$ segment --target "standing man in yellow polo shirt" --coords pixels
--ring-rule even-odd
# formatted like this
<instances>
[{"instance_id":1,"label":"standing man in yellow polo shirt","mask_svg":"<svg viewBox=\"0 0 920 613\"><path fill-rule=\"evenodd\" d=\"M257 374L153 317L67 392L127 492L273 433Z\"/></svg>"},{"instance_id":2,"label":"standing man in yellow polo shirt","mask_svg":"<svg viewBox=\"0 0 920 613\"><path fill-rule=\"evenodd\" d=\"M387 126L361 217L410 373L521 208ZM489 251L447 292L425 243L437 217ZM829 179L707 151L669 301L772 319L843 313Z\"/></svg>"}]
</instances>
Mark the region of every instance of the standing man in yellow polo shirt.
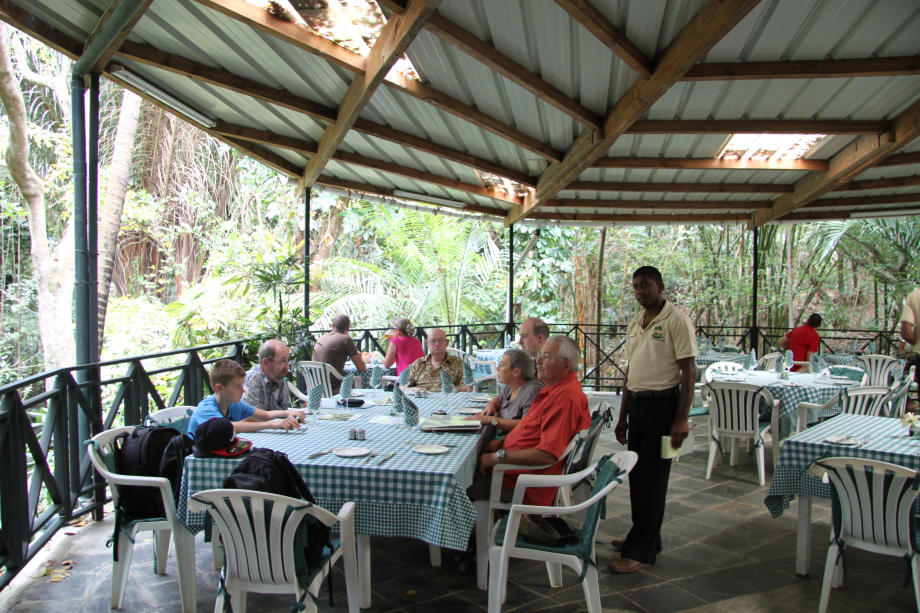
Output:
<instances>
[{"instance_id":1,"label":"standing man in yellow polo shirt","mask_svg":"<svg viewBox=\"0 0 920 613\"><path fill-rule=\"evenodd\" d=\"M615 432L618 441L640 456L630 475L630 496L633 526L625 539L615 539L611 544L621 551L621 558L607 566L611 572L622 574L631 573L655 563L657 554L661 551L661 528L664 515L671 460L661 458L661 441L663 436L670 436L673 448L679 448L690 431L688 419L693 398L696 375L695 359L697 351L692 323L687 315L673 307L663 296L664 286L661 274L655 267L644 266L635 271L633 278L634 297L643 309L628 326L626 344L628 365L619 419Z\"/></svg>"}]
</instances>

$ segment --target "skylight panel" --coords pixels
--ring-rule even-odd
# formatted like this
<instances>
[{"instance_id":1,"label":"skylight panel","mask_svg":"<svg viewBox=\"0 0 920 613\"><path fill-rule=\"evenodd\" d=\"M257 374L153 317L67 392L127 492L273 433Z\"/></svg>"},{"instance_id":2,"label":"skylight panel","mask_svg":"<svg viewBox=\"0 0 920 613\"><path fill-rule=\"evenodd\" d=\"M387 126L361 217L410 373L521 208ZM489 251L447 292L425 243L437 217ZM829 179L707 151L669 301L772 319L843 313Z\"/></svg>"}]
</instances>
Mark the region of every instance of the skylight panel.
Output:
<instances>
[{"instance_id":1,"label":"skylight panel","mask_svg":"<svg viewBox=\"0 0 920 613\"><path fill-rule=\"evenodd\" d=\"M820 134L735 134L727 141L718 155L717 159L732 160L780 161L797 160L802 158L826 135Z\"/></svg>"}]
</instances>

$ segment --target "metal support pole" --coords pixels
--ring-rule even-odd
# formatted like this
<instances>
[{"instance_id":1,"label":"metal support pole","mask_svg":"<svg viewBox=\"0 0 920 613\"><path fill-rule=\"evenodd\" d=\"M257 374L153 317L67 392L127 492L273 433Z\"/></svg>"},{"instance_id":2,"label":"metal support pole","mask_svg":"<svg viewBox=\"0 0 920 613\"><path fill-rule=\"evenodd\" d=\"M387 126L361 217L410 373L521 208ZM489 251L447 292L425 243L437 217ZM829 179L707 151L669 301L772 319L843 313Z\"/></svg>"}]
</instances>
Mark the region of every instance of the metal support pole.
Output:
<instances>
[{"instance_id":1,"label":"metal support pole","mask_svg":"<svg viewBox=\"0 0 920 613\"><path fill-rule=\"evenodd\" d=\"M750 335L751 346L752 350L757 348L759 337L758 321L757 317L758 309L758 278L759 258L758 249L759 229L755 227L753 230L753 241L752 248L753 260L752 283L752 309Z\"/></svg>"},{"instance_id":2,"label":"metal support pole","mask_svg":"<svg viewBox=\"0 0 920 613\"><path fill-rule=\"evenodd\" d=\"M509 277L506 319L506 335L514 336L513 302L514 296L513 288L514 280L514 234L513 223L509 227L509 252L508 271Z\"/></svg>"},{"instance_id":3,"label":"metal support pole","mask_svg":"<svg viewBox=\"0 0 920 613\"><path fill-rule=\"evenodd\" d=\"M304 282L304 316L309 320L309 314L310 298L309 294L310 278L310 227L311 205L311 193L312 191L310 187L305 186L305 199L304 203L305 207L304 231L305 235L304 240L304 249L303 256L305 273Z\"/></svg>"},{"instance_id":4,"label":"metal support pole","mask_svg":"<svg viewBox=\"0 0 920 613\"><path fill-rule=\"evenodd\" d=\"M99 74L90 74L89 120L87 145L88 149L87 170L88 185L87 196L88 299L89 363L98 363L100 351L98 312L98 228L99 158Z\"/></svg>"}]
</instances>

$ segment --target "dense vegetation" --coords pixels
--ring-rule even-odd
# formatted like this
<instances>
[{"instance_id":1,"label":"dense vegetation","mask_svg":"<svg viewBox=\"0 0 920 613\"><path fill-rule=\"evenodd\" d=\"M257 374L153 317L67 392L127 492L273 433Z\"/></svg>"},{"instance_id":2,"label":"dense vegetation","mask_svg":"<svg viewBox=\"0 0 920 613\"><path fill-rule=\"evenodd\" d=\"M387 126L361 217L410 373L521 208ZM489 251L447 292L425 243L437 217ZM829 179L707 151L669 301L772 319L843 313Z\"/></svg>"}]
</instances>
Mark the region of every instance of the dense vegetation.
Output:
<instances>
[{"instance_id":1,"label":"dense vegetation","mask_svg":"<svg viewBox=\"0 0 920 613\"><path fill-rule=\"evenodd\" d=\"M112 358L275 332L293 336L309 321L324 329L336 312L350 313L355 327L382 326L396 314L408 315L416 324L498 322L505 320L508 251L508 232L493 220L459 220L315 193L311 213L310 313L303 313L303 197L296 184L156 107L143 102L130 153L129 178L123 204L104 329L103 358ZM536 315L551 321L626 323L636 308L629 289L630 273L639 265L654 264L664 272L670 298L702 325L751 325L752 233L743 226L545 228L515 278L514 318ZM894 328L902 297L920 281L918 218L888 219L767 227L761 231L760 325L790 326L815 309L835 328ZM28 113L29 161L44 183L47 236L52 248L66 235L72 204L72 168L67 80L69 61L18 32L3 30L2 35L11 42L12 62ZM32 239L25 200L5 163L0 168L0 263L2 278L0 380L8 381L43 369ZM106 169L114 162L124 92L104 82L101 157ZM516 228L515 251L519 254L535 229ZM10 120L6 113L1 120L5 140Z\"/></svg>"}]
</instances>

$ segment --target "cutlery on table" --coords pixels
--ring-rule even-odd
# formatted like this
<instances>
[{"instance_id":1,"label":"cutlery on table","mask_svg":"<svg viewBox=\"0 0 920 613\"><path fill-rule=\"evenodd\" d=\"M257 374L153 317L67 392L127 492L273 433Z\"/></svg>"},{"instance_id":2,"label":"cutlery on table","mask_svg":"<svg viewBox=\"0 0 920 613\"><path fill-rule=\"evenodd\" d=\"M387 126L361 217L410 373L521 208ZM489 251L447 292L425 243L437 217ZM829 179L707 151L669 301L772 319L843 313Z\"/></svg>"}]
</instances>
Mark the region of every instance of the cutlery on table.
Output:
<instances>
[{"instance_id":1,"label":"cutlery on table","mask_svg":"<svg viewBox=\"0 0 920 613\"><path fill-rule=\"evenodd\" d=\"M330 449L312 454L308 456L308 459L313 459L320 456L327 454L333 451L334 448L330 448Z\"/></svg>"},{"instance_id":2,"label":"cutlery on table","mask_svg":"<svg viewBox=\"0 0 920 613\"><path fill-rule=\"evenodd\" d=\"M395 455L395 452L388 452L377 464L375 464L379 466L386 462L389 459Z\"/></svg>"},{"instance_id":3,"label":"cutlery on table","mask_svg":"<svg viewBox=\"0 0 920 613\"><path fill-rule=\"evenodd\" d=\"M368 464L371 460L379 455L379 452L375 450L371 450L369 455L366 460L365 458L364 464Z\"/></svg>"},{"instance_id":4,"label":"cutlery on table","mask_svg":"<svg viewBox=\"0 0 920 613\"><path fill-rule=\"evenodd\" d=\"M870 439L868 436L862 440L856 447L857 449L869 443Z\"/></svg>"}]
</instances>

